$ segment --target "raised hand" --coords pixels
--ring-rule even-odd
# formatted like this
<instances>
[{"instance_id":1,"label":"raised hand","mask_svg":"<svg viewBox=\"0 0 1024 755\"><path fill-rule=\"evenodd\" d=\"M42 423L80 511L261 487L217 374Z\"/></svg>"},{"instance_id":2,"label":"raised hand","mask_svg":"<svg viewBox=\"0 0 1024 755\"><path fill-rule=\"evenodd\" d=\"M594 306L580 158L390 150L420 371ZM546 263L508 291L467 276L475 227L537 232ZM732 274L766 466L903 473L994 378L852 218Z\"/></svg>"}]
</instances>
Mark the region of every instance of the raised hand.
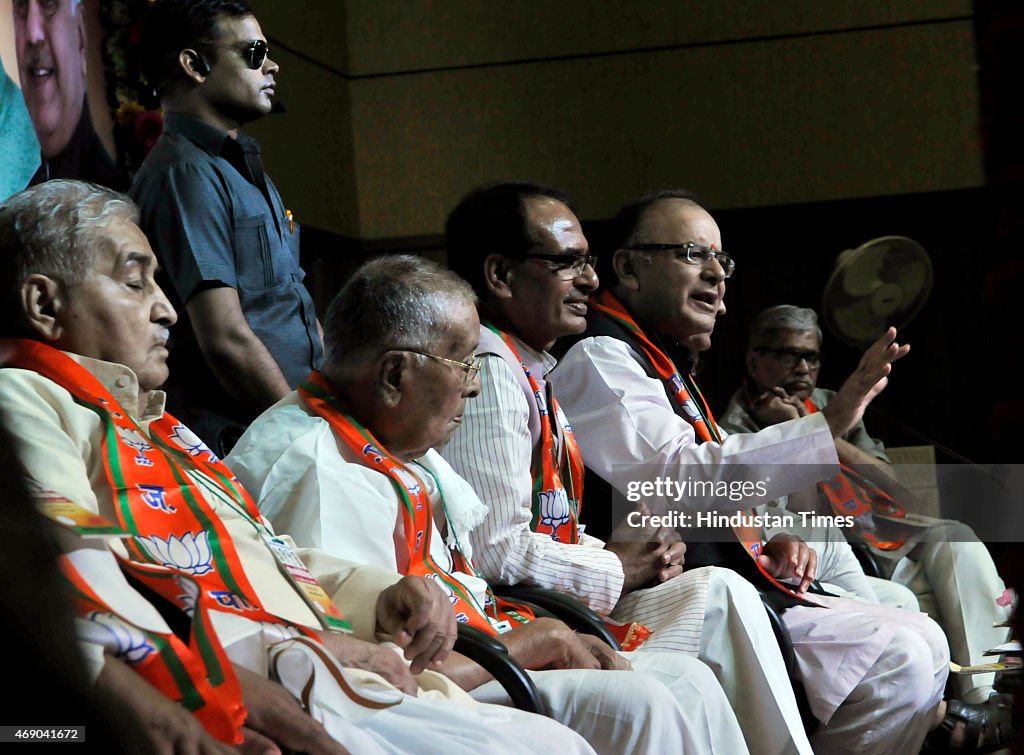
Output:
<instances>
[{"instance_id":1,"label":"raised hand","mask_svg":"<svg viewBox=\"0 0 1024 755\"><path fill-rule=\"evenodd\" d=\"M837 394L822 411L828 423L834 437L840 437L849 431L861 418L867 405L886 387L893 363L906 355L910 349L910 344L899 345L895 340L897 330L891 326L876 342L865 351L858 366L843 384Z\"/></svg>"}]
</instances>

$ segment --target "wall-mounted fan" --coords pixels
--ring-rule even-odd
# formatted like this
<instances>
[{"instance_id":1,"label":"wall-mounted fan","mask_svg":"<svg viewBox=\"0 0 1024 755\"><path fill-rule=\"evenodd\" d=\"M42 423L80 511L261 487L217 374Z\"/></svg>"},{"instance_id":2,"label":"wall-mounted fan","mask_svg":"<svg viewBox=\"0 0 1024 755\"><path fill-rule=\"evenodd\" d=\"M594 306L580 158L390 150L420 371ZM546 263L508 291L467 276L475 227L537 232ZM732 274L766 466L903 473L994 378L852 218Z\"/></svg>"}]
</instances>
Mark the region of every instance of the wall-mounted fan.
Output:
<instances>
[{"instance_id":1,"label":"wall-mounted fan","mask_svg":"<svg viewBox=\"0 0 1024 755\"><path fill-rule=\"evenodd\" d=\"M900 236L888 236L869 241L857 248L840 252L824 291L822 309L826 326L840 340L848 345L860 348L868 346L892 324L900 330L921 310L930 293L933 281L932 265L929 256L921 245L909 238Z\"/></svg>"}]
</instances>

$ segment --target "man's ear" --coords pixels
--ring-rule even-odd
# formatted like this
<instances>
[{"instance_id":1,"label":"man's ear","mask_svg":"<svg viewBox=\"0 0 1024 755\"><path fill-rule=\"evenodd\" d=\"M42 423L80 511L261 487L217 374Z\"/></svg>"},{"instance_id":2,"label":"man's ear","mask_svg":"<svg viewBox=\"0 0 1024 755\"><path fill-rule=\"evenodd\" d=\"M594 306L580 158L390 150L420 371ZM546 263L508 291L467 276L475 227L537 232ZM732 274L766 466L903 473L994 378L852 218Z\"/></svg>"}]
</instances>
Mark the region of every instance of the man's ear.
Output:
<instances>
[{"instance_id":1,"label":"man's ear","mask_svg":"<svg viewBox=\"0 0 1024 755\"><path fill-rule=\"evenodd\" d=\"M617 249L612 256L612 267L618 279L619 285L628 290L638 290L640 285L636 271L637 257L631 251L623 249Z\"/></svg>"},{"instance_id":2,"label":"man's ear","mask_svg":"<svg viewBox=\"0 0 1024 755\"><path fill-rule=\"evenodd\" d=\"M484 261L484 279L489 293L499 299L508 299L512 297L511 284L514 274L512 261L500 254L489 254Z\"/></svg>"},{"instance_id":3,"label":"man's ear","mask_svg":"<svg viewBox=\"0 0 1024 755\"><path fill-rule=\"evenodd\" d=\"M745 363L747 374L748 376L752 376L755 368L758 356L756 351L752 349L747 349L745 357Z\"/></svg>"},{"instance_id":4,"label":"man's ear","mask_svg":"<svg viewBox=\"0 0 1024 755\"><path fill-rule=\"evenodd\" d=\"M83 72L88 70L87 53L87 41L85 23L85 9L80 6L77 10L77 26L79 45L79 54L81 58Z\"/></svg>"},{"instance_id":5,"label":"man's ear","mask_svg":"<svg viewBox=\"0 0 1024 755\"><path fill-rule=\"evenodd\" d=\"M63 336L63 327L62 314L65 310L61 284L47 276L37 273L27 277L23 283L20 291L22 310L32 334L46 341L57 341Z\"/></svg>"},{"instance_id":6,"label":"man's ear","mask_svg":"<svg viewBox=\"0 0 1024 755\"><path fill-rule=\"evenodd\" d=\"M377 366L377 374L374 387L374 392L383 405L390 408L396 407L400 403L403 392L403 381L409 377L412 355L407 352L395 351L388 351L379 360Z\"/></svg>"},{"instance_id":7,"label":"man's ear","mask_svg":"<svg viewBox=\"0 0 1024 755\"><path fill-rule=\"evenodd\" d=\"M180 66L187 77L197 84L203 83L210 72L210 66L202 54L195 50L190 48L186 48L181 51L178 56L178 61Z\"/></svg>"}]
</instances>

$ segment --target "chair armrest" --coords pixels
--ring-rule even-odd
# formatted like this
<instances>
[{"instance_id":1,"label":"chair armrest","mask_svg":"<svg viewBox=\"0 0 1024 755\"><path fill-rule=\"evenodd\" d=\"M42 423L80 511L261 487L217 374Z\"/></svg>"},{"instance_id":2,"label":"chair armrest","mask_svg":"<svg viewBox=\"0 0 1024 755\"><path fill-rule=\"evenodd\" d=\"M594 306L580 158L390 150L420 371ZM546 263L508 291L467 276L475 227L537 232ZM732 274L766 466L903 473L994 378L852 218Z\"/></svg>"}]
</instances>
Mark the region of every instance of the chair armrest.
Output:
<instances>
[{"instance_id":1,"label":"chair armrest","mask_svg":"<svg viewBox=\"0 0 1024 755\"><path fill-rule=\"evenodd\" d=\"M866 575L882 579L886 579L886 572L877 554L865 543L853 540L849 540L849 544Z\"/></svg>"},{"instance_id":2,"label":"chair armrest","mask_svg":"<svg viewBox=\"0 0 1024 755\"><path fill-rule=\"evenodd\" d=\"M798 673L797 663L791 635L782 618L782 612L791 605L788 596L778 591L758 591L775 635L794 694L806 733L812 733L820 725L811 712L806 691Z\"/></svg>"},{"instance_id":3,"label":"chair armrest","mask_svg":"<svg viewBox=\"0 0 1024 755\"><path fill-rule=\"evenodd\" d=\"M549 716L548 710L533 681L522 666L509 655L506 647L495 638L476 628L460 623L454 649L482 667L495 678L506 692L517 709Z\"/></svg>"},{"instance_id":4,"label":"chair armrest","mask_svg":"<svg viewBox=\"0 0 1024 755\"><path fill-rule=\"evenodd\" d=\"M598 637L615 650L621 650L621 646L598 614L575 598L555 590L528 585L495 586L495 593L501 597L511 601L521 600L536 605L549 612L577 632Z\"/></svg>"}]
</instances>

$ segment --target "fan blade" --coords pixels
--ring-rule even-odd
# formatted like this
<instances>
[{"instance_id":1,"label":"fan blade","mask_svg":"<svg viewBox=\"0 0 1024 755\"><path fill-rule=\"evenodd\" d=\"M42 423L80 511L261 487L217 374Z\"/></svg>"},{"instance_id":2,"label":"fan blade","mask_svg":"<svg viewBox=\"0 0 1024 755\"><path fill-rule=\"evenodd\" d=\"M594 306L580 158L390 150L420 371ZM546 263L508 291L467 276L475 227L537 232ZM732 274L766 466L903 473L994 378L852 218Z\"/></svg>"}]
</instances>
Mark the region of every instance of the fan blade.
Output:
<instances>
[{"instance_id":1,"label":"fan blade","mask_svg":"<svg viewBox=\"0 0 1024 755\"><path fill-rule=\"evenodd\" d=\"M866 346L873 342L887 328L887 319L875 313L870 298L864 298L846 306L834 308L830 320L837 335L847 343L858 346Z\"/></svg>"}]
</instances>

